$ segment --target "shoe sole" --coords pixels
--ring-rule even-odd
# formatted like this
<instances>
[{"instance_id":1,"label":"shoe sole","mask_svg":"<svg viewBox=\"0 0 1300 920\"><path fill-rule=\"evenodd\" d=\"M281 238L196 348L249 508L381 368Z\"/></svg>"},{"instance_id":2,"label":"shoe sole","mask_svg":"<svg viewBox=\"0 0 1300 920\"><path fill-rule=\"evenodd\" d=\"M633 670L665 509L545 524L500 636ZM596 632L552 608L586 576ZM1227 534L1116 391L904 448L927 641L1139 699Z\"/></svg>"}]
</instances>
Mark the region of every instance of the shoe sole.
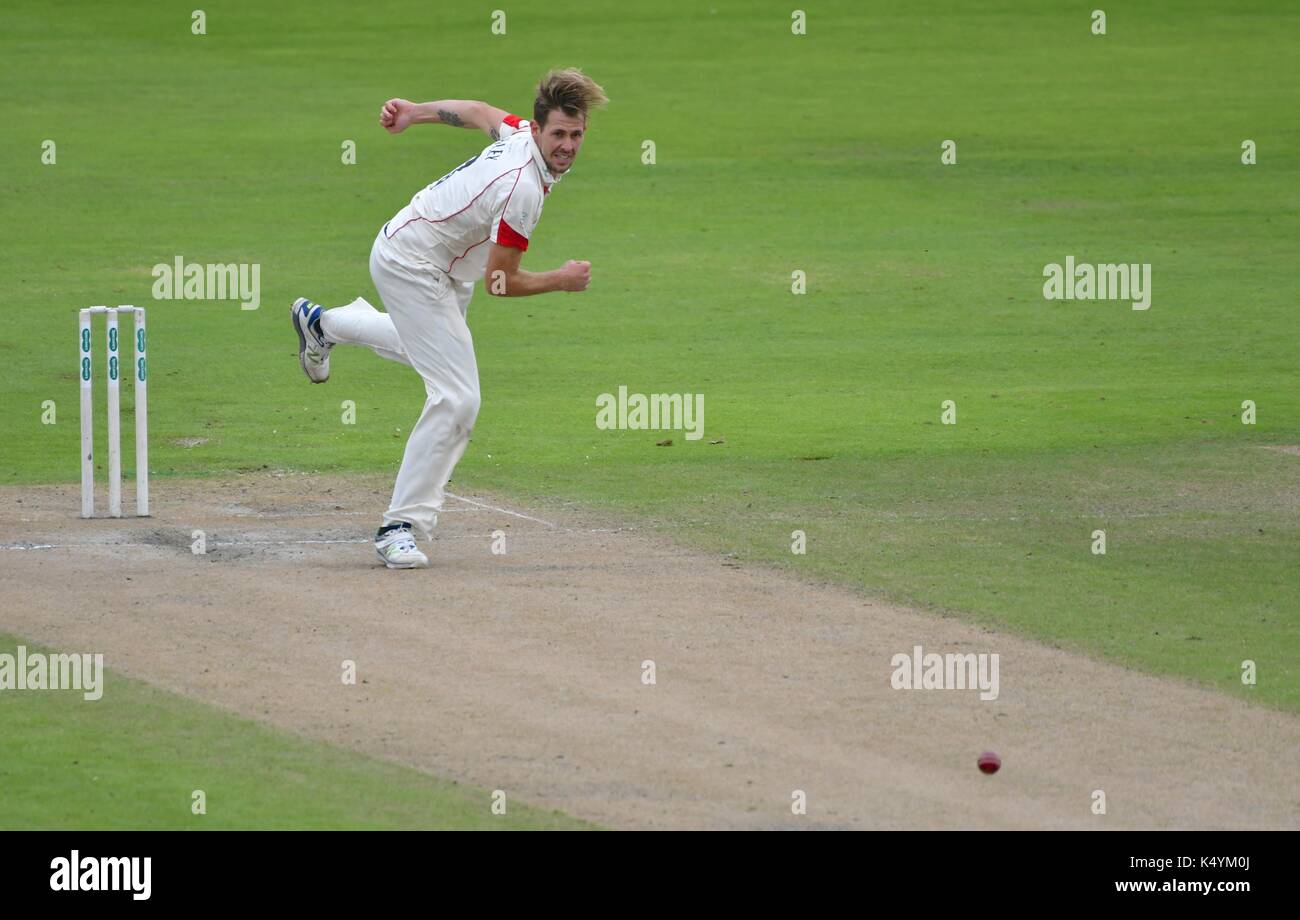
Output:
<instances>
[{"instance_id":1,"label":"shoe sole","mask_svg":"<svg viewBox=\"0 0 1300 920\"><path fill-rule=\"evenodd\" d=\"M305 361L306 340L298 319L298 304L296 301L291 307L291 321L300 343L300 352L299 354L300 366L311 383L316 384L327 382L328 376L322 380L317 380L313 379L308 371Z\"/></svg>"},{"instance_id":2,"label":"shoe sole","mask_svg":"<svg viewBox=\"0 0 1300 920\"><path fill-rule=\"evenodd\" d=\"M409 563L393 563L377 551L377 554L386 567L390 569L412 569L426 567L428 562L422 563L417 562Z\"/></svg>"}]
</instances>

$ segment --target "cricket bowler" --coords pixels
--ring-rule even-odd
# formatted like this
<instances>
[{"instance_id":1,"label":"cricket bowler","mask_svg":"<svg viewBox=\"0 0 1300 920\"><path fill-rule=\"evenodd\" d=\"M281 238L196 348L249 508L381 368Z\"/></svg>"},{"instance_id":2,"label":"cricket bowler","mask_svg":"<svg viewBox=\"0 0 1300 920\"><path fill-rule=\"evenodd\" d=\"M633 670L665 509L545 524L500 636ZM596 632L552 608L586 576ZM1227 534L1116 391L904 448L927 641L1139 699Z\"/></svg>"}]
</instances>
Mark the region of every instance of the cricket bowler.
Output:
<instances>
[{"instance_id":1,"label":"cricket bowler","mask_svg":"<svg viewBox=\"0 0 1300 920\"><path fill-rule=\"evenodd\" d=\"M480 407L480 389L473 341L465 318L476 280L482 278L490 295L524 296L556 291L583 291L589 286L590 262L570 260L558 269L539 273L522 270L521 259L538 224L546 196L571 168L584 142L589 112L608 102L603 89L578 69L550 71L538 85L531 122L480 101L443 100L418 104L393 98L382 105L379 124L394 135L417 123L482 129L493 141L482 151L420 191L379 231L370 254L370 274L387 312L379 312L363 298L330 310L301 297L290 308L300 347L300 366L314 384L328 380L330 351L338 344L363 345L383 357L412 366L423 378L427 399L407 442L390 503L374 541L377 554L389 568L416 568L429 564L415 537L431 538L453 469L465 451Z\"/></svg>"}]
</instances>

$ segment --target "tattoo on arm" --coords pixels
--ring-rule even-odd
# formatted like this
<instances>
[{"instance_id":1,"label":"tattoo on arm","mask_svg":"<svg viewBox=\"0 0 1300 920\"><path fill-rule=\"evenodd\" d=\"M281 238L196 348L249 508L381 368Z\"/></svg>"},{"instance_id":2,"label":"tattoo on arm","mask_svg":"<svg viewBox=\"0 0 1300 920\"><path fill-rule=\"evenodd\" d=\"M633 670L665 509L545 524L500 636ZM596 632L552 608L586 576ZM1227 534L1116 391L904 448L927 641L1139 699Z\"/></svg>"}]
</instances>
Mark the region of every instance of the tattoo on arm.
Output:
<instances>
[{"instance_id":1,"label":"tattoo on arm","mask_svg":"<svg viewBox=\"0 0 1300 920\"><path fill-rule=\"evenodd\" d=\"M437 114L440 122L447 125L459 127L463 127L464 123L460 116L455 112L447 109L439 109Z\"/></svg>"}]
</instances>

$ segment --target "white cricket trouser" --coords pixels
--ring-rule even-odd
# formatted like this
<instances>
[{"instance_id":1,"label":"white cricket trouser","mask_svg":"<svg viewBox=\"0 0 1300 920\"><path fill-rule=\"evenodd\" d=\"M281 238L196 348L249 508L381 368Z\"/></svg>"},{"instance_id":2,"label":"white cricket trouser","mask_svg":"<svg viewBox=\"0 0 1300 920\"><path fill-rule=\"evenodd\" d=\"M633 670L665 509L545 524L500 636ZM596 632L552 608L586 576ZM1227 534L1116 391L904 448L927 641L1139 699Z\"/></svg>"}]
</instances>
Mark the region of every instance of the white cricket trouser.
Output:
<instances>
[{"instance_id":1,"label":"white cricket trouser","mask_svg":"<svg viewBox=\"0 0 1300 920\"><path fill-rule=\"evenodd\" d=\"M473 282L459 282L432 268L418 270L392 258L381 232L372 248L369 271L388 313L381 313L362 298L344 306L322 312L322 328L329 341L367 346L383 357L413 366L425 383L426 399L423 409L409 436L384 524L405 522L426 539L430 537L443 504L446 485L457 462L464 453L480 407L479 380L472 339L464 317L474 288Z\"/></svg>"}]
</instances>

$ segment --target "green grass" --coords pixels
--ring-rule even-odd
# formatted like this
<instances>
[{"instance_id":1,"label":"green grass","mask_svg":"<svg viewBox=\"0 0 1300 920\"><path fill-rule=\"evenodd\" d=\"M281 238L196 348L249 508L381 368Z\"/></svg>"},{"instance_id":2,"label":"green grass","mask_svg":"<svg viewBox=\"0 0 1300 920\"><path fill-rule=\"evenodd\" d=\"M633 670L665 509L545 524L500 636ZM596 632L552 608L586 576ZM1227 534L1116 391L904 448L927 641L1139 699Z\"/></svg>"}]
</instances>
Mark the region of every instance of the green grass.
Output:
<instances>
[{"instance_id":1,"label":"green grass","mask_svg":"<svg viewBox=\"0 0 1300 920\"><path fill-rule=\"evenodd\" d=\"M106 670L102 699L88 702L78 690L0 692L0 729L5 743L0 765L0 829L22 829L582 829L588 824L508 800L506 815L492 815L489 791L471 788L320 743L309 742ZM191 808L195 789L206 795L206 814L194 815ZM0 634L0 653L15 654L19 640ZM29 653L45 650L28 645Z\"/></svg>"},{"instance_id":2,"label":"green grass","mask_svg":"<svg viewBox=\"0 0 1300 920\"><path fill-rule=\"evenodd\" d=\"M1087 8L1025 2L816 5L805 37L790 35L788 7L588 2L509 10L508 35L491 36L487 8L230 3L208 10L208 35L190 35L189 8L62 5L56 29L45 4L9 3L0 40L0 161L7 186L0 266L11 294L9 335L2 341L0 482L76 481L73 307L96 302L150 305L152 466L163 499L167 478L275 468L330 471L394 469L423 394L414 376L367 353L335 353L333 380L310 388L298 370L284 309L300 293L331 304L375 295L365 267L373 234L423 185L484 146L482 135L432 126L390 138L375 123L384 98L476 97L527 115L532 83L548 65L580 64L604 84L613 102L595 118L577 166L550 197L525 267L592 259L594 284L586 294L471 304L485 404L457 482L530 498L576 500L661 527L698 545L824 577L1294 711L1300 708L1297 456L1263 448L1300 443L1300 319L1294 273L1300 261L1300 131L1293 100L1300 77L1300 9L1270 2L1154 2L1110 11L1107 36L1091 35ZM596 431L594 398L623 384L634 392L704 392L706 439L657 448L662 433ZM1117 302L1044 302L1042 266L1065 259L1152 263L1153 307L1144 313ZM262 264L262 307L150 300L151 265L175 259ZM789 530L809 532L808 556L789 556ZM1258 686L1239 684L1242 659L1260 662ZM1108 530L1107 556L1087 551L1094 528ZM940 143L957 141L958 165L940 166ZM58 142L58 165L40 165L43 139ZM958 425L939 424L942 401L957 402ZM58 424L41 425L41 401L57 401ZM1258 143L1258 165L1240 164L1244 139ZM340 144L357 141L357 165L341 165ZM807 272L808 294L790 293L793 270ZM656 141L657 164L641 164L644 139ZM1257 425L1239 421L1246 399L1258 405ZM347 399L357 403L357 424L339 422Z\"/></svg>"}]
</instances>

